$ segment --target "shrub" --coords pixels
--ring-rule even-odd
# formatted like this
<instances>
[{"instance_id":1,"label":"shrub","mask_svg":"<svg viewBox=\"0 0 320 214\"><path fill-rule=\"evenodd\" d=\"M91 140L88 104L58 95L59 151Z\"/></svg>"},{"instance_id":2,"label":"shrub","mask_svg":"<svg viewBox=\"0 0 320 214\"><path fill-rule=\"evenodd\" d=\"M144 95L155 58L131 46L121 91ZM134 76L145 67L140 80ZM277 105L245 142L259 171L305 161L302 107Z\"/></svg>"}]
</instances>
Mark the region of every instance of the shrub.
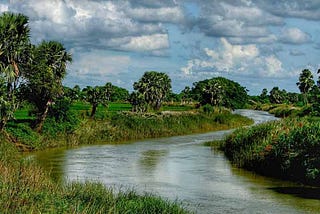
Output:
<instances>
[{"instance_id":1,"label":"shrub","mask_svg":"<svg viewBox=\"0 0 320 214\"><path fill-rule=\"evenodd\" d=\"M280 121L263 124L249 128L238 130L226 138L223 148L229 158L234 163L241 167L256 171L265 175L280 177L305 183L320 186L320 121L308 118L296 119L291 118Z\"/></svg>"}]
</instances>

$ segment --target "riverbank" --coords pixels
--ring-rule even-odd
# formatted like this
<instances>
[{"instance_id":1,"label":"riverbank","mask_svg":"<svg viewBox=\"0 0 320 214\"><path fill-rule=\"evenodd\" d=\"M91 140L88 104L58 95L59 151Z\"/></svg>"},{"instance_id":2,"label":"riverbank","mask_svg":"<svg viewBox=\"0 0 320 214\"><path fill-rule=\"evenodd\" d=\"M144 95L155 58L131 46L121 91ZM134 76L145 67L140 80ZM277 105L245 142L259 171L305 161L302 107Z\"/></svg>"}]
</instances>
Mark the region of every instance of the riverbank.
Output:
<instances>
[{"instance_id":1,"label":"riverbank","mask_svg":"<svg viewBox=\"0 0 320 214\"><path fill-rule=\"evenodd\" d=\"M287 180L290 180L309 185L320 186L320 122L319 118L311 117L303 118L287 118L280 121L276 121L247 128L242 128L237 130L227 137L225 141L221 146L227 156L233 164L246 169L251 170L263 175L275 177Z\"/></svg>"},{"instance_id":2,"label":"riverbank","mask_svg":"<svg viewBox=\"0 0 320 214\"><path fill-rule=\"evenodd\" d=\"M37 133L33 131L28 123L19 123L9 124L8 131L10 137L16 145L25 145L20 148L27 150L40 150L48 148L64 147L69 146L76 146L84 144L95 144L116 143L149 138L164 137L206 132L230 129L252 124L252 120L236 114L232 114L229 110L222 110L206 113L200 111L200 110L176 112L174 111L167 111L155 113L143 113L121 112L113 113L104 117L103 119L90 119L86 118L63 122L56 122L52 119L45 122L43 133Z\"/></svg>"},{"instance_id":3,"label":"riverbank","mask_svg":"<svg viewBox=\"0 0 320 214\"><path fill-rule=\"evenodd\" d=\"M22 159L16 148L11 144L1 139L0 150L0 213L151 213L189 213L177 202L170 202L159 197L149 194L139 195L132 190L117 192L98 183L78 183L76 182L64 184L57 183L51 180L49 174L43 170L31 160Z\"/></svg>"},{"instance_id":4,"label":"riverbank","mask_svg":"<svg viewBox=\"0 0 320 214\"><path fill-rule=\"evenodd\" d=\"M81 144L90 144L117 142L124 140L129 140L182 134L225 129L252 123L250 119L225 111L217 113L182 112L178 113L166 112L162 113L142 114L121 113L112 115L105 120L83 120L73 132L54 133L53 130L64 130L65 125L61 124L55 126L51 124L49 131L39 134L31 130L28 123L10 124L8 134L0 134L0 168L1 172L0 179L0 213L50 212L65 213L69 212L82 213L186 213L189 212L182 207L180 203L171 202L149 194L139 195L131 190L123 192L116 192L111 189L106 189L102 184L90 183L79 184L81 183L60 184L53 181L48 173L31 160L26 160L21 157L15 144L21 149L41 149L64 146L73 146Z\"/></svg>"}]
</instances>

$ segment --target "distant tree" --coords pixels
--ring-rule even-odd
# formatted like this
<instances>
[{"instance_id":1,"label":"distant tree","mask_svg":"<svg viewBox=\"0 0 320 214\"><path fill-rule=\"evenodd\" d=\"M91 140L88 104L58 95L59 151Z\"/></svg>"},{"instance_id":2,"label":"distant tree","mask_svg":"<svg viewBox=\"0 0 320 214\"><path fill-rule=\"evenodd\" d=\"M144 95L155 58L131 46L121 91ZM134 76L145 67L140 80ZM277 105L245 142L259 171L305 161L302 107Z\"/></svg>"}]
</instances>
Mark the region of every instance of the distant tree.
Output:
<instances>
[{"instance_id":1,"label":"distant tree","mask_svg":"<svg viewBox=\"0 0 320 214\"><path fill-rule=\"evenodd\" d=\"M134 96L139 97L143 97L143 98L145 102L149 106L155 110L159 110L161 106L163 101L165 100L167 95L171 92L171 80L167 74L159 72L153 71L148 71L150 72L145 72L141 79L137 82L134 83L133 87L137 94Z\"/></svg>"},{"instance_id":2,"label":"distant tree","mask_svg":"<svg viewBox=\"0 0 320 214\"><path fill-rule=\"evenodd\" d=\"M280 87L273 87L270 92L270 97L269 95L270 101L271 103L275 104L279 104L284 103L286 98L285 93L286 92L282 90L282 91L278 88Z\"/></svg>"},{"instance_id":3,"label":"distant tree","mask_svg":"<svg viewBox=\"0 0 320 214\"><path fill-rule=\"evenodd\" d=\"M81 100L82 96L81 98L81 90L79 85L76 85L72 88L71 88L64 86L64 96L68 97L71 101L71 102Z\"/></svg>"},{"instance_id":4,"label":"distant tree","mask_svg":"<svg viewBox=\"0 0 320 214\"><path fill-rule=\"evenodd\" d=\"M287 95L288 102L292 104L295 104L299 102L299 94L298 93L288 92Z\"/></svg>"},{"instance_id":5,"label":"distant tree","mask_svg":"<svg viewBox=\"0 0 320 214\"><path fill-rule=\"evenodd\" d=\"M203 105L207 104L216 105L220 105L229 108L234 109L243 108L248 101L247 90L238 83L228 79L221 77L215 77L217 78L208 79L194 83L193 87L191 92L194 99L198 101Z\"/></svg>"},{"instance_id":6,"label":"distant tree","mask_svg":"<svg viewBox=\"0 0 320 214\"><path fill-rule=\"evenodd\" d=\"M303 94L304 98L304 103L307 104L308 104L307 94L312 88L315 84L314 79L313 81L313 76L310 70L308 69L304 69L301 73L299 77L299 82L296 83L299 88L300 92Z\"/></svg>"},{"instance_id":7,"label":"distant tree","mask_svg":"<svg viewBox=\"0 0 320 214\"><path fill-rule=\"evenodd\" d=\"M148 108L144 97L143 94L135 91L130 94L129 100L132 106L132 111L135 112L146 112Z\"/></svg>"},{"instance_id":8,"label":"distant tree","mask_svg":"<svg viewBox=\"0 0 320 214\"><path fill-rule=\"evenodd\" d=\"M67 63L72 61L71 55L67 52L61 43L53 41L48 42L44 41L39 46L34 49L33 54L34 56L28 70L25 74L26 82L23 88L23 92L27 100L35 107L34 111L36 114L37 118L33 127L39 132L42 130L43 125L48 113L49 108L54 102L57 98L63 95L63 90L62 81L66 74L66 67Z\"/></svg>"},{"instance_id":9,"label":"distant tree","mask_svg":"<svg viewBox=\"0 0 320 214\"><path fill-rule=\"evenodd\" d=\"M18 101L16 96L20 78L24 69L24 65L28 62L30 58L29 54L30 44L29 36L30 30L28 24L28 18L21 14L16 14L5 12L0 15L0 78L2 83L6 87L5 91L1 93L0 102L0 118L0 130L3 130L8 120L13 117L14 112L18 106Z\"/></svg>"},{"instance_id":10,"label":"distant tree","mask_svg":"<svg viewBox=\"0 0 320 214\"><path fill-rule=\"evenodd\" d=\"M269 100L268 94L268 90L265 88L264 88L261 93L259 97L260 98L260 102L265 103L267 103Z\"/></svg>"},{"instance_id":11,"label":"distant tree","mask_svg":"<svg viewBox=\"0 0 320 214\"><path fill-rule=\"evenodd\" d=\"M105 106L107 106L110 100L112 92L112 87L111 83L108 83L104 86L94 86L96 87L87 86L87 87L83 89L85 100L91 104L92 106L90 117L93 118L95 116L98 105L101 104Z\"/></svg>"},{"instance_id":12,"label":"distant tree","mask_svg":"<svg viewBox=\"0 0 320 214\"><path fill-rule=\"evenodd\" d=\"M187 86L181 91L180 95L182 104L188 103L192 102L192 98L191 89L189 86Z\"/></svg>"},{"instance_id":13,"label":"distant tree","mask_svg":"<svg viewBox=\"0 0 320 214\"><path fill-rule=\"evenodd\" d=\"M111 96L110 101L115 102L121 102L119 101L123 102L128 101L129 97L129 91L124 88L119 87L114 85L112 85L112 92Z\"/></svg>"},{"instance_id":14,"label":"distant tree","mask_svg":"<svg viewBox=\"0 0 320 214\"><path fill-rule=\"evenodd\" d=\"M216 79L210 79L206 85L204 87L202 95L203 97L203 102L208 103L213 106L217 106L221 105L225 96L224 94L225 92L222 86L218 80Z\"/></svg>"}]
</instances>

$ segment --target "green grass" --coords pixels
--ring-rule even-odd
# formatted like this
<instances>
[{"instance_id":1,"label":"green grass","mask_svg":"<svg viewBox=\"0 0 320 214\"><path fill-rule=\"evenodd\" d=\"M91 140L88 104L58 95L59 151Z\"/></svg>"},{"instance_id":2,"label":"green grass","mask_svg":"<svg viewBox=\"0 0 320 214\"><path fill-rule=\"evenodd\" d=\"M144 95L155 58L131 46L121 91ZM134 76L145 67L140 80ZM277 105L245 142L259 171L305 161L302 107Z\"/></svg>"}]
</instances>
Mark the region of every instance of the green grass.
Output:
<instances>
[{"instance_id":1,"label":"green grass","mask_svg":"<svg viewBox=\"0 0 320 214\"><path fill-rule=\"evenodd\" d=\"M117 192L112 189L106 187L100 183L77 183L79 182L63 184L53 182L49 174L43 170L31 159L23 159L14 146L6 141L4 135L0 134L0 194L0 213L120 213L189 213L179 202L172 202L150 194L138 194L132 190L128 190Z\"/></svg>"},{"instance_id":2,"label":"green grass","mask_svg":"<svg viewBox=\"0 0 320 214\"><path fill-rule=\"evenodd\" d=\"M129 112L113 114L108 120L88 120L82 123L82 124L69 139L67 143L74 144L91 144L130 141L140 139L160 137L171 136L212 131L223 130L242 126L252 124L252 120L238 115L234 115L229 112L221 114L206 114L197 112L155 113L138 114Z\"/></svg>"},{"instance_id":3,"label":"green grass","mask_svg":"<svg viewBox=\"0 0 320 214\"><path fill-rule=\"evenodd\" d=\"M264 175L272 176L297 181L306 184L320 186L320 122L318 118L287 118L285 120L263 124L249 128L243 128L236 131L226 138L225 144L223 146L223 150L233 163L240 167L255 171Z\"/></svg>"}]
</instances>

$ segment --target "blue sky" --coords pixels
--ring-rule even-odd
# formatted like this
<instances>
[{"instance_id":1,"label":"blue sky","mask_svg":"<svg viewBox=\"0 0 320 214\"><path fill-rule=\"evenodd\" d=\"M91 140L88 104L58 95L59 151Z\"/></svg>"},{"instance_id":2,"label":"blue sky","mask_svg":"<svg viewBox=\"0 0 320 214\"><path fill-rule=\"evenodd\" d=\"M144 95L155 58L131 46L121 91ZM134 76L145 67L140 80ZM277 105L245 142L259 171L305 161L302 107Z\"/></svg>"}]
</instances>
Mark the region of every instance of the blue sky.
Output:
<instances>
[{"instance_id":1,"label":"blue sky","mask_svg":"<svg viewBox=\"0 0 320 214\"><path fill-rule=\"evenodd\" d=\"M164 0L160 1L146 0L116 0L112 1L90 0L16 0L5 1L0 0L0 12L8 11L22 13L30 17L31 37L33 43L38 43L43 40L56 40L62 42L73 57L73 63L68 66L68 74L64 83L71 87L77 84L83 87L90 85L102 85L109 82L132 91L132 84L140 78L145 71L153 70L167 73L171 78L174 92L179 92L186 86L192 86L193 82L218 76L222 76L238 82L249 90L251 94L260 94L263 88L271 89L274 85L289 91L297 91L296 83L300 72L305 68L311 69L317 79L316 71L320 68L320 0L314 0L203 0Z\"/></svg>"}]
</instances>

